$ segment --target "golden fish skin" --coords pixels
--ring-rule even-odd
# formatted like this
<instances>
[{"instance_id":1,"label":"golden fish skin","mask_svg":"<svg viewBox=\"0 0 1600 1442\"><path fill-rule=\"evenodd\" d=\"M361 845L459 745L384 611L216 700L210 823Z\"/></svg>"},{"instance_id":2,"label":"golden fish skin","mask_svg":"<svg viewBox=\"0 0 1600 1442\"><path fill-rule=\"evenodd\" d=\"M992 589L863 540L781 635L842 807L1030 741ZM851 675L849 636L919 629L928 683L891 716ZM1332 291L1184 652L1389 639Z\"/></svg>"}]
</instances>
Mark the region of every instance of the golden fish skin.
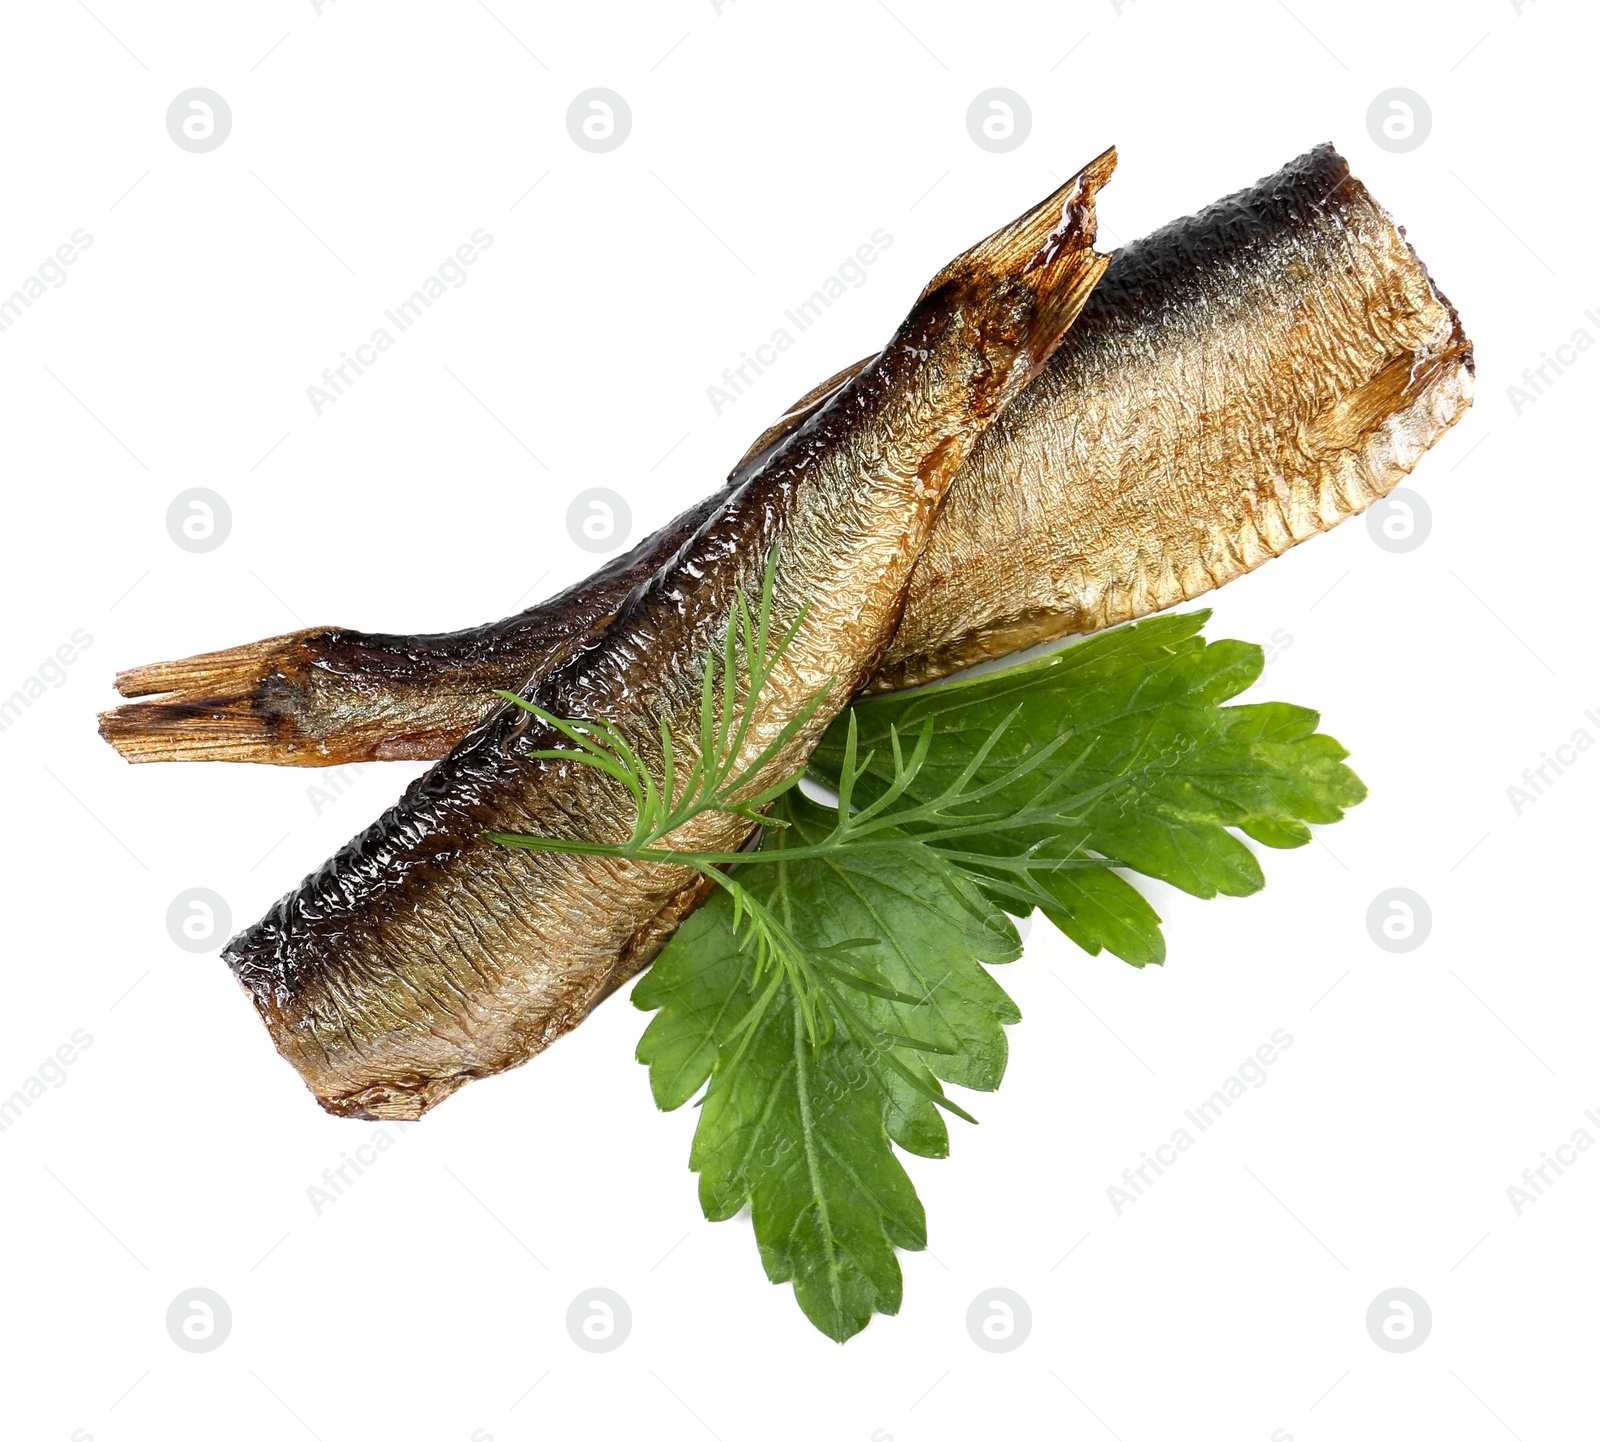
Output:
<instances>
[{"instance_id":1,"label":"golden fish skin","mask_svg":"<svg viewBox=\"0 0 1600 1442\"><path fill-rule=\"evenodd\" d=\"M986 434L962 470L908 589L905 617L869 690L897 690L1042 641L1118 624L1198 596L1348 518L1391 490L1472 403L1474 355L1457 316L1393 221L1326 145L1268 179L1122 251L1047 370Z\"/></svg>"},{"instance_id":2,"label":"golden fish skin","mask_svg":"<svg viewBox=\"0 0 1600 1442\"><path fill-rule=\"evenodd\" d=\"M699 731L700 683L709 658L720 653L735 595L754 596L773 557L772 629L793 637L760 695L741 699L751 723L741 754L750 761L810 706L809 721L749 784L753 790L801 768L825 728L876 666L899 618L906 584L947 488L979 435L1043 367L1107 263L1094 252L1094 197L1116 163L1109 151L1042 204L952 262L934 278L886 348L827 404L770 450L672 558L629 595L607 627L567 660L528 683L522 694L556 715L607 720L644 756L658 755L664 722L681 765L693 759ZM487 838L498 830L599 842L625 840L634 822L632 798L612 779L578 763L533 754L562 742L555 730L504 704L377 821L223 951L280 1049L329 1112L367 1118L416 1118L470 1080L520 1065L580 1020L696 874L683 866L506 848ZM671 834L676 849L737 850L753 829L749 819L708 811Z\"/></svg>"},{"instance_id":3,"label":"golden fish skin","mask_svg":"<svg viewBox=\"0 0 1600 1442\"><path fill-rule=\"evenodd\" d=\"M883 691L934 679L977 661L1069 633L1093 631L1199 595L1355 512L1393 487L1472 401L1472 352L1455 315L1395 225L1331 147L1319 147L1259 183L1119 251L1070 334L1037 381L980 440L958 475L912 577L904 618L868 691ZM490 709L492 694L563 663L603 626L630 591L676 551L726 496L713 496L577 586L517 616L466 632L400 637L320 627L185 661L138 667L117 678L125 696L169 695L106 712L101 731L129 760L248 760L300 765L442 756ZM732 478L734 483L865 364L861 361L810 392L757 441Z\"/></svg>"}]
</instances>

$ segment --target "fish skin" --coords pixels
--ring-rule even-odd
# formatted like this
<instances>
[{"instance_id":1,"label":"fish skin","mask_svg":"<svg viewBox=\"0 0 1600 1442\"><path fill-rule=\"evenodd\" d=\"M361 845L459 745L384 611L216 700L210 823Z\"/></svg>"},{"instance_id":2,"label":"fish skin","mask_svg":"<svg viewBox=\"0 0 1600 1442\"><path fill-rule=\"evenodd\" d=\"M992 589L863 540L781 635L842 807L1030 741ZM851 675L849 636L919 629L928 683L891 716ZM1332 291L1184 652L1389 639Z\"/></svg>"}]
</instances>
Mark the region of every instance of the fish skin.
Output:
<instances>
[{"instance_id":1,"label":"fish skin","mask_svg":"<svg viewBox=\"0 0 1600 1442\"><path fill-rule=\"evenodd\" d=\"M985 435L964 468L912 578L903 622L868 689L891 692L1065 634L1091 632L1193 599L1357 513L1393 488L1471 404L1475 363L1459 319L1397 227L1330 147L1319 147L1264 182L1122 251L1049 367ZM1000 598L981 615L971 597Z\"/></svg>"},{"instance_id":2,"label":"fish skin","mask_svg":"<svg viewBox=\"0 0 1600 1442\"><path fill-rule=\"evenodd\" d=\"M1045 372L981 439L958 475L910 584L905 617L867 691L876 693L932 680L998 654L1129 620L1203 593L1355 512L1393 487L1471 403L1473 356L1457 317L1391 219L1330 146L1320 146L1249 188L1120 250ZM725 499L724 489L573 588L519 615L465 632L403 637L320 627L185 661L135 668L117 678L125 696L175 693L105 713L101 732L131 760L250 760L302 765L441 756L487 713L494 689L513 688L568 659ZM758 439L730 478L730 488L867 361L816 386ZM1249 386L1229 380L1236 355L1249 372ZM1230 426L1209 425L1216 395Z\"/></svg>"},{"instance_id":3,"label":"fish skin","mask_svg":"<svg viewBox=\"0 0 1600 1442\"><path fill-rule=\"evenodd\" d=\"M1043 203L951 263L929 285L887 347L828 403L772 448L682 545L560 664L530 681L521 693L553 714L610 721L646 758L659 754L659 725L669 725L680 765L692 759L699 728L700 682L709 657L720 654L734 598L757 594L772 556L772 629L793 635L762 692L747 699L751 726L741 754L748 763L810 705L807 723L749 783L751 792L802 767L823 731L876 666L900 616L905 586L947 488L979 435L1045 364L1107 264L1094 250L1094 196L1116 163L1109 151ZM527 712L505 703L408 790L400 802L223 950L280 1049L329 1112L365 1118L415 1119L469 1081L523 1063L584 1017L646 932L698 875L682 866L502 847L487 833L520 832L589 841L625 840L633 825L633 801L615 781L582 764L534 754L562 738ZM745 818L707 811L674 832L665 844L680 849L736 851L754 829Z\"/></svg>"}]
</instances>

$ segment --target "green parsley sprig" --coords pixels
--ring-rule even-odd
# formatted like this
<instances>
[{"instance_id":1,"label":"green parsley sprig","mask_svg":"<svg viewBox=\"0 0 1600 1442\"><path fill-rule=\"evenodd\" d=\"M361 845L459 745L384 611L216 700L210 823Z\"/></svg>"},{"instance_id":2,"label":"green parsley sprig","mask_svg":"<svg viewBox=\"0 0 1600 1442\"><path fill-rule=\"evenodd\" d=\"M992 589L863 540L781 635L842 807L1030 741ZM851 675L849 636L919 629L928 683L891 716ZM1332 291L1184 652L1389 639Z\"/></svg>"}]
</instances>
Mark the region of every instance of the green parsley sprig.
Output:
<instances>
[{"instance_id":1,"label":"green parsley sprig","mask_svg":"<svg viewBox=\"0 0 1600 1442\"><path fill-rule=\"evenodd\" d=\"M1299 847L1366 794L1336 741L1317 732L1317 713L1280 703L1224 705L1260 677L1260 648L1200 637L1208 612L1153 618L980 678L854 704L834 723L810 762L809 775L838 798L826 807L799 792L795 775L747 795L820 699L752 763L739 763L749 708L795 633L770 639L771 566L757 608L736 603L724 648L705 670L697 758L678 772L665 728L658 776L609 724L563 720L512 696L579 749L539 753L596 766L629 790L639 814L630 840L615 845L497 834L504 844L686 866L714 880L719 892L687 920L632 992L635 1006L655 1013L638 1047L659 1106L672 1110L699 1095L700 1113L690 1158L707 1218L727 1219L749 1203L768 1278L793 1283L800 1306L819 1329L841 1342L902 1300L897 1250L926 1246L926 1217L894 1148L936 1158L950 1151L942 1110L973 1120L943 1089L994 1090L1006 1070L1005 1028L1021 1016L987 969L1021 954L1013 917L1038 909L1092 955L1106 949L1137 966L1165 959L1159 916L1122 873L1133 870L1199 896L1246 895L1265 884L1258 859L1235 831L1270 847ZM677 851L670 834L706 810L728 811L763 825L758 849L727 853Z\"/></svg>"}]
</instances>

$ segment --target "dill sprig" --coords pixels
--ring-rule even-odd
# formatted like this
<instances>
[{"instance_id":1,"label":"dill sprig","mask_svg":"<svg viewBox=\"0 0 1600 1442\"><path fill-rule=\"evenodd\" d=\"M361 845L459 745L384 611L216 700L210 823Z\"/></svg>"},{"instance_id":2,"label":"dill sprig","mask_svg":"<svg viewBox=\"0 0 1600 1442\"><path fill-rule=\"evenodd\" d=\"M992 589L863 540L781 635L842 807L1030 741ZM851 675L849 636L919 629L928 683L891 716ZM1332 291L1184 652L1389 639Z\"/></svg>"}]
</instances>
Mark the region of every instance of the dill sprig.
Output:
<instances>
[{"instance_id":1,"label":"dill sprig","mask_svg":"<svg viewBox=\"0 0 1600 1442\"><path fill-rule=\"evenodd\" d=\"M733 902L733 924L749 957L757 1000L740 1027L747 1042L787 977L801 1010L810 1042L819 1047L839 1024L929 1098L970 1121L968 1114L898 1061L894 1047L928 1048L928 1044L874 1030L846 994L852 990L913 1007L928 1000L887 986L863 954L881 944L874 936L809 947L737 875L742 866L826 859L848 849L932 847L951 862L984 867L990 889L1030 908L1048 901L1041 874L1108 864L1097 856L1046 854L1043 840L1005 857L966 849L967 838L1070 824L1117 783L1109 780L1079 791L1071 786L1087 753L1048 776L1023 805L983 806L1041 769L1071 737L1067 731L1006 767L993 768L990 761L1021 709L1020 705L991 730L964 767L939 792L921 801L909 797L934 740L931 721L909 747L891 727L892 779L880 795L858 810L853 803L856 784L872 764L874 753L859 755L851 717L832 831L815 843L799 847L707 852L668 845L673 834L709 811L740 817L756 825L776 825L765 809L799 783L804 767L763 788L763 773L815 714L833 685L826 684L748 761L742 757L762 694L804 620L803 610L780 636L771 627L775 551L766 568L759 600L753 611L741 591L732 605L721 649L709 658L701 681L697 755L684 767L667 717L659 718L660 758L658 775L615 725L605 720L562 718L511 692L498 693L557 731L574 747L533 751L530 756L581 763L617 781L633 800L636 816L631 835L623 842L599 842L516 833L489 833L505 847L685 866L714 882Z\"/></svg>"},{"instance_id":2,"label":"dill sprig","mask_svg":"<svg viewBox=\"0 0 1600 1442\"><path fill-rule=\"evenodd\" d=\"M742 591L735 594L721 648L709 656L700 685L696 746L693 760L685 767L668 716L659 717L660 758L658 775L616 725L603 719L565 719L512 692L497 693L552 728L576 747L533 751L532 757L581 763L615 780L626 790L635 805L635 824L626 842L605 843L523 834L490 832L491 839L512 848L609 857L639 863L669 863L691 868L725 890L733 901L735 923L751 958L755 980L772 995L781 976L790 978L805 1015L808 1036L819 1046L829 1033L829 1022L818 1003L833 967L830 957L850 948L850 942L821 950L803 947L779 918L724 869L745 858L746 853L701 852L664 845L673 834L709 812L740 817L757 826L767 822L766 808L800 781L800 770L764 787L759 784L765 772L816 714L833 685L826 682L751 759L744 754L761 696L804 620L804 606L781 634L772 633L772 608L776 563L775 547L766 564L759 600L753 611Z\"/></svg>"}]
</instances>

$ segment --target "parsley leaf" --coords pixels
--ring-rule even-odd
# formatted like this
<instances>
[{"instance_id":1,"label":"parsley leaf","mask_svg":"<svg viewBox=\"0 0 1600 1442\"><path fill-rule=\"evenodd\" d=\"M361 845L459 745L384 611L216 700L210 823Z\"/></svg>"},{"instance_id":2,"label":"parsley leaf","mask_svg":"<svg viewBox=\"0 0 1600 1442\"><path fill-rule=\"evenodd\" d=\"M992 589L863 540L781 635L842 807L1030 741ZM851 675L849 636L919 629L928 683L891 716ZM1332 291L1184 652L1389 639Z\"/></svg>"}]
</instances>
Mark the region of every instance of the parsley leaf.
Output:
<instances>
[{"instance_id":1,"label":"parsley leaf","mask_svg":"<svg viewBox=\"0 0 1600 1442\"><path fill-rule=\"evenodd\" d=\"M924 1211L893 1149L939 1158L949 1151L943 1083L992 1091L1006 1068L1005 1027L1020 1014L985 969L1019 955L1012 915L1037 906L1091 955L1106 950L1138 966L1165 959L1157 912L1115 868L1136 871L1201 897L1250 894L1265 883L1257 857L1234 830L1270 847L1298 847L1366 794L1337 741L1317 733L1318 713L1280 703L1224 705L1260 677L1261 649L1199 636L1209 611L1144 620L992 675L856 704L829 729L809 772L845 796L839 813L778 787L758 859L700 856L703 867L737 863L730 881L687 921L633 990L634 1005L656 1013L637 1048L659 1106L674 1110L705 1089L691 1157L707 1218L726 1220L748 1203L768 1278L792 1282L801 1308L822 1332L841 1342L902 1302L897 1252L926 1246ZM763 967L748 918L759 914L807 966ZM848 979L852 996L824 987L809 999L796 989L807 975ZM850 828L847 818L890 798L873 827ZM963 815L997 820L993 828L963 829Z\"/></svg>"},{"instance_id":2,"label":"parsley leaf","mask_svg":"<svg viewBox=\"0 0 1600 1442\"><path fill-rule=\"evenodd\" d=\"M1307 823L1333 823L1367 794L1337 740L1317 733L1318 712L1278 702L1223 706L1259 678L1264 664L1261 648L1238 641L1207 642L1198 634L1211 613L1204 610L1154 618L1091 638L1038 660L963 682L859 703L851 709L859 749L874 755L855 791L864 802L880 794L892 779L891 731L914 735L932 725L933 746L905 796L913 802L939 790L1012 712L1021 707L987 761L1000 771L1065 733L1069 737L1046 763L990 800L1021 811L1034 791L1064 769L1075 768L1074 791L1097 795L1072 823L967 840L967 850L1008 858L1034 846L1036 856L1098 856L1202 898L1248 895L1265 885L1258 858L1229 828L1270 847L1297 847L1312 839ZM1166 950L1155 909L1130 883L1110 869L1066 868L1041 875L1047 918L1092 955L1104 949L1135 965L1162 962ZM836 722L812 760L813 775L835 785L845 756L847 726Z\"/></svg>"},{"instance_id":3,"label":"parsley leaf","mask_svg":"<svg viewBox=\"0 0 1600 1442\"><path fill-rule=\"evenodd\" d=\"M922 1207L890 1144L929 1158L949 1155L946 1121L923 1089L942 1093L941 1080L984 1091L998 1086L1008 1057L1003 1027L1020 1019L1014 1004L983 967L1013 960L1021 951L1014 926L957 867L913 836L896 846L847 847L824 857L747 868L746 886L802 944L816 951L870 935L873 978L912 1002L869 993L853 999L868 1028L866 1037L840 1023L822 1044L813 1044L789 979L782 978L752 1030L748 1020L761 995L727 893L719 892L687 921L631 994L635 1006L657 1012L637 1048L659 1106L674 1110L708 1083L691 1155L704 1212L712 1221L732 1217L748 1200L763 1263L772 1282L792 1281L799 1304L819 1330L841 1342L865 1326L874 1311L894 1313L901 1302L901 1275L894 1249L919 1250L927 1244ZM786 828L769 830L765 844L777 850L816 846L832 829L835 814L792 790L776 804ZM888 1059L890 1054L923 1085L913 1087Z\"/></svg>"}]
</instances>

